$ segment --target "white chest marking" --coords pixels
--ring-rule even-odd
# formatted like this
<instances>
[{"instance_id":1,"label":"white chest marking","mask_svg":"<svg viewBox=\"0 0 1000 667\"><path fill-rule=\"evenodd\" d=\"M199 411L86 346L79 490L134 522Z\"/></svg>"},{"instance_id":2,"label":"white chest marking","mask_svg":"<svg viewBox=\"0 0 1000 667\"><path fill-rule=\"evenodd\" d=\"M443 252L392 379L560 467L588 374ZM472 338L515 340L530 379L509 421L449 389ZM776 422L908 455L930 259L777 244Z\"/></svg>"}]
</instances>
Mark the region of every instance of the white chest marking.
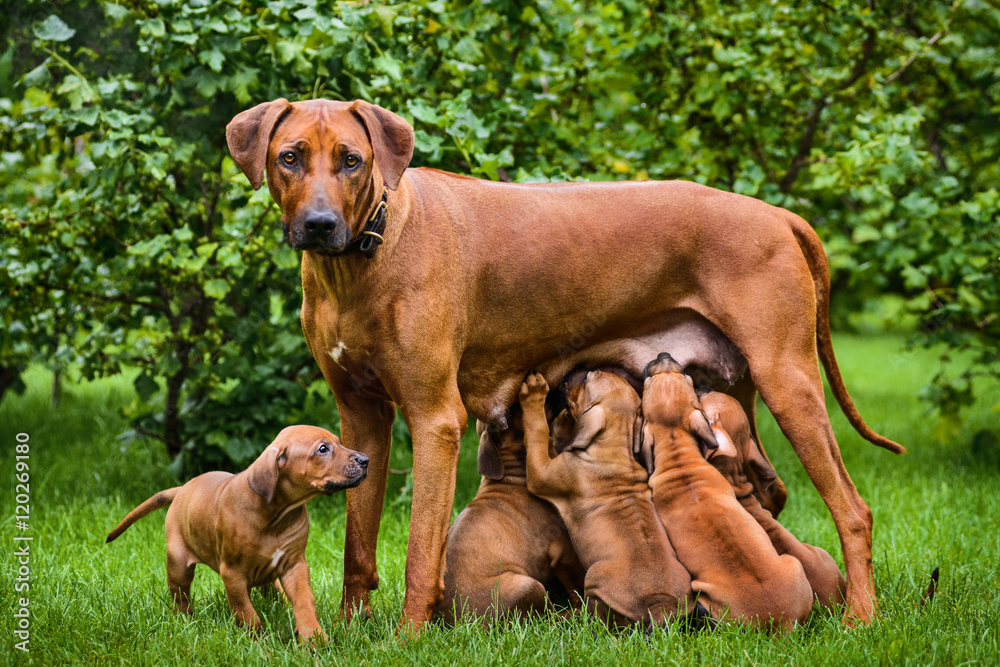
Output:
<instances>
[{"instance_id":1,"label":"white chest marking","mask_svg":"<svg viewBox=\"0 0 1000 667\"><path fill-rule=\"evenodd\" d=\"M284 551L278 548L274 553L272 557L270 565L273 568L277 567L278 562L283 555L285 555Z\"/></svg>"},{"instance_id":2,"label":"white chest marking","mask_svg":"<svg viewBox=\"0 0 1000 667\"><path fill-rule=\"evenodd\" d=\"M347 348L343 341L340 341L335 348L330 349L328 353L337 365L346 370L340 360L344 352Z\"/></svg>"}]
</instances>

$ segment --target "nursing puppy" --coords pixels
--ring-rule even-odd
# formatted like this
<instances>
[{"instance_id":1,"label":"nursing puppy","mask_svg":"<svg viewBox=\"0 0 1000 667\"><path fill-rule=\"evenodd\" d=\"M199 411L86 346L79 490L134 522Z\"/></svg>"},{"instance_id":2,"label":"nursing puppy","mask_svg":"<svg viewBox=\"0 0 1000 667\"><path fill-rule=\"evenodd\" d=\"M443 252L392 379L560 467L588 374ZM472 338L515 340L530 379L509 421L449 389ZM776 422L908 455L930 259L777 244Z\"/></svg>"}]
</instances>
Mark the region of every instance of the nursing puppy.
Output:
<instances>
[{"instance_id":1,"label":"nursing puppy","mask_svg":"<svg viewBox=\"0 0 1000 667\"><path fill-rule=\"evenodd\" d=\"M182 486L161 491L134 509L106 538L111 543L141 517L169 504L166 520L167 580L176 611L191 614L190 588L196 564L206 564L222 576L229 605L237 622L257 634L263 626L250 600L250 588L270 585L277 580L293 608L297 635L302 642L325 642L327 636L319 624L305 554L310 522L304 504L314 498L357 486L366 478L369 457L342 446L336 435L317 427L301 425L286 427L250 467L238 474L216 471L197 476Z\"/></svg>"},{"instance_id":2,"label":"nursing puppy","mask_svg":"<svg viewBox=\"0 0 1000 667\"><path fill-rule=\"evenodd\" d=\"M846 581L832 557L823 549L800 542L793 534L783 527L761 503L749 478L750 473L765 479L773 474L773 469L761 454L751 435L749 423L740 403L734 398L723 393L708 390L699 393L699 400L718 443L718 448L708 460L729 482L739 502L766 532L778 554L790 554L801 563L814 594L822 606L843 605L846 591Z\"/></svg>"},{"instance_id":3,"label":"nursing puppy","mask_svg":"<svg viewBox=\"0 0 1000 667\"><path fill-rule=\"evenodd\" d=\"M789 630L808 619L812 603L812 590L801 565L794 557L777 554L764 530L742 507L729 484L704 457L706 447L717 448L714 435L696 397L692 381L669 355L664 353L647 366L642 402L643 426L641 447L652 454L655 470L649 481L655 506L680 561L691 574L693 591L715 619L743 621L758 627Z\"/></svg>"},{"instance_id":4,"label":"nursing puppy","mask_svg":"<svg viewBox=\"0 0 1000 667\"><path fill-rule=\"evenodd\" d=\"M480 438L478 468L483 477L476 496L454 521L449 531L444 580L444 598L434 614L450 624L462 613L469 613L485 619L490 616L512 614L524 616L543 609L547 602L547 587L557 581L566 589L571 601L579 600L583 590L583 571L560 516L552 505L530 493L526 485L524 435L519 406L515 404L508 415L508 429L490 429L482 422L476 423Z\"/></svg>"},{"instance_id":5,"label":"nursing puppy","mask_svg":"<svg viewBox=\"0 0 1000 667\"><path fill-rule=\"evenodd\" d=\"M678 561L653 506L645 469L631 455L640 402L637 393L621 378L610 372L594 371L568 395L569 411L576 421L573 438L563 452L553 458L548 451L549 428L545 418L544 405L548 387L542 375L534 372L528 375L520 390L527 455L527 490L553 503L564 520L574 547L586 571L584 586L588 609L614 626L642 624L648 627L665 625L675 614L699 614L692 596L690 576Z\"/></svg>"}]
</instances>

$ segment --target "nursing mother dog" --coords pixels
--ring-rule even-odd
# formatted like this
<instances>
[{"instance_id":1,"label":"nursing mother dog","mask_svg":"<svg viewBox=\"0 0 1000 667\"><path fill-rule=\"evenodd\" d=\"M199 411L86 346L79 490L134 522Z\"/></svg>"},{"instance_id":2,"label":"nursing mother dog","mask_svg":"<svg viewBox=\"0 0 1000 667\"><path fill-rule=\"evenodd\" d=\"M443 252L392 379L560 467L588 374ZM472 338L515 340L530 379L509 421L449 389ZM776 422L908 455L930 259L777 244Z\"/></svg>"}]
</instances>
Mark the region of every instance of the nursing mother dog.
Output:
<instances>
[{"instance_id":1,"label":"nursing mother dog","mask_svg":"<svg viewBox=\"0 0 1000 667\"><path fill-rule=\"evenodd\" d=\"M829 508L842 542L848 582L846 620L868 622L876 611L871 555L872 516L845 469L826 411L818 361L823 361L835 397L856 430L869 441L898 453L904 448L872 431L860 417L843 383L832 348L828 323L829 276L825 255L813 230L799 216L756 200L688 182L499 184L425 168L407 169L415 141L411 126L399 116L371 103L315 100L291 103L282 98L239 113L226 128L232 157L255 189L265 180L281 211L285 240L302 252L302 325L308 345L336 397L344 441L370 457L369 483L349 492L342 609L369 611L369 593L379 585L375 558L394 414L400 408L413 436L414 483L401 628L417 632L441 599L443 558L453 499L459 441L470 415L500 427L527 371L537 368L551 385L577 364L619 364L639 377L647 361L667 349L688 373L697 368L729 382L752 422L758 390ZM565 354L567 344L582 331L592 332L574 354Z\"/></svg>"}]
</instances>

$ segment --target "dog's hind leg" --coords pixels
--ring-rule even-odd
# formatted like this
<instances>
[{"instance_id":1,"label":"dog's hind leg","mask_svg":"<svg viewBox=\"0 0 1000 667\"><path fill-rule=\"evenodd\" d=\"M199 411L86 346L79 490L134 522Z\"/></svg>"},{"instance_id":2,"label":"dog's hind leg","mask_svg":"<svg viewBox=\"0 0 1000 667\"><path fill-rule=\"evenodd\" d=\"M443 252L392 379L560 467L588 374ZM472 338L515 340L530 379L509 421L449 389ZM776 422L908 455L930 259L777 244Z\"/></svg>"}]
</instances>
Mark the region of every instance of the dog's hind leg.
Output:
<instances>
[{"instance_id":1,"label":"dog's hind leg","mask_svg":"<svg viewBox=\"0 0 1000 667\"><path fill-rule=\"evenodd\" d=\"M812 278L800 255L776 252L770 259L770 263L744 275L738 284L729 283L726 291L713 292L711 311L705 314L722 329L745 355L757 389L798 456L831 514L841 540L847 573L848 593L845 621L868 622L875 616L876 607L872 559L872 513L858 492L845 467L827 413L818 361L816 325L816 300Z\"/></svg>"},{"instance_id":2,"label":"dog's hind leg","mask_svg":"<svg viewBox=\"0 0 1000 667\"><path fill-rule=\"evenodd\" d=\"M168 546L166 559L167 579L172 601L176 612L190 615L192 611L190 589L195 570L195 564L193 556L183 544L177 546L171 545L168 539Z\"/></svg>"}]
</instances>

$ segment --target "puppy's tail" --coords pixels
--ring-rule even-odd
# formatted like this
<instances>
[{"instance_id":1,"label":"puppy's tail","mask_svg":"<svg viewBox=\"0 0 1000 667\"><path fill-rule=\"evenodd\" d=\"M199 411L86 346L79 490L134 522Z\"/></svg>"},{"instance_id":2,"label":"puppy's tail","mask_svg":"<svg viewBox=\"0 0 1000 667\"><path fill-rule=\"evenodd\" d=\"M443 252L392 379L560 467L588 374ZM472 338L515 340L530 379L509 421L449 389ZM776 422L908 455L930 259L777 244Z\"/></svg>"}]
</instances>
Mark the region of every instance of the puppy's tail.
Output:
<instances>
[{"instance_id":1,"label":"puppy's tail","mask_svg":"<svg viewBox=\"0 0 1000 667\"><path fill-rule=\"evenodd\" d=\"M807 222L797 215L791 214L789 218L790 226L798 244L804 255L814 282L815 289L817 317L816 328L818 351L834 396L851 424L860 435L870 442L898 454L903 454L907 451L899 444L877 433L866 424L852 401L840 372L832 344L829 322L829 307L830 285L829 267L823 246L815 232Z\"/></svg>"},{"instance_id":2,"label":"puppy's tail","mask_svg":"<svg viewBox=\"0 0 1000 667\"><path fill-rule=\"evenodd\" d=\"M175 487L173 488L161 491L141 504L130 512L111 532L106 539L106 543L110 543L118 537L133 524L137 520L152 512L171 504L177 494L182 487Z\"/></svg>"}]
</instances>

